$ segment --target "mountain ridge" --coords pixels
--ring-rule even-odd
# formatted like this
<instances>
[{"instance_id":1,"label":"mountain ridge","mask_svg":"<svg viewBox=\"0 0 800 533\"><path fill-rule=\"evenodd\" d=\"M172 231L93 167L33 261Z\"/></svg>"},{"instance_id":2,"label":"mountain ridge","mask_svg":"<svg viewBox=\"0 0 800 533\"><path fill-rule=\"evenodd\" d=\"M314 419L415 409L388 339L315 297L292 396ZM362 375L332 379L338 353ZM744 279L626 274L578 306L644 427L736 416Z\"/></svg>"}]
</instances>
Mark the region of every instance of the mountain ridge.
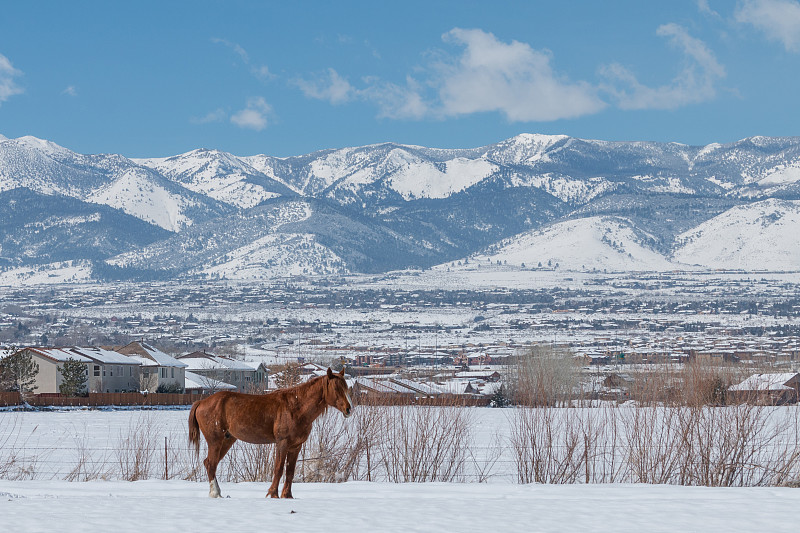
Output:
<instances>
[{"instance_id":1,"label":"mountain ridge","mask_svg":"<svg viewBox=\"0 0 800 533\"><path fill-rule=\"evenodd\" d=\"M0 195L16 190L30 191L42 223L58 228L81 227L74 238L51 231L48 240L28 227L6 224L3 239L17 244L0 247L0 265L8 269L49 258L35 251L54 239L64 241L58 260L102 260L114 277L145 273L169 277L238 276L237 267L256 276L374 272L408 268L424 268L472 257L494 258L501 243L552 250L560 246L593 250L600 255L559 262L563 268L574 268L657 269L694 265L707 269L738 264L753 268L751 239L772 243L762 263L800 270L800 258L793 254L796 203L800 198L800 137L751 137L731 143L697 146L669 143L586 140L564 135L521 134L483 147L444 149L387 142L280 158L266 155L240 156L214 149L197 149L170 157L130 159L117 154L83 155L37 137L0 138ZM81 242L108 242L108 236L121 232L130 216L146 239L125 238L104 254L88 256ZM737 247L711 257L700 253L712 245L713 234L732 236L723 225L738 226ZM779 204L781 225L745 223L761 211L775 212ZM89 212L102 205L109 227L101 230L94 219L76 217L75 212ZM602 239L613 234L637 253L618 254ZM290 217L290 206L302 205L308 215L300 219ZM70 198L79 204L68 206L60 198ZM559 239L559 228L568 228Z\"/></svg>"}]
</instances>

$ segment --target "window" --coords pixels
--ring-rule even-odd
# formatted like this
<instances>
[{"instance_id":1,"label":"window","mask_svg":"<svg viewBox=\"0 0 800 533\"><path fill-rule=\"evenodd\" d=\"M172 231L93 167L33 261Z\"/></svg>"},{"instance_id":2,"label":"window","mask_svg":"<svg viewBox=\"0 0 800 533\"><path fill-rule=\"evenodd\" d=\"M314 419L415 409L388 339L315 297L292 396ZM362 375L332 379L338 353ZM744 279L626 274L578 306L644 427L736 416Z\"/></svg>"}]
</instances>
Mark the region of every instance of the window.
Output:
<instances>
[{"instance_id":1,"label":"window","mask_svg":"<svg viewBox=\"0 0 800 533\"><path fill-rule=\"evenodd\" d=\"M98 365L94 365L93 370L93 374L95 377L99 377L100 375L100 366Z\"/></svg>"},{"instance_id":2,"label":"window","mask_svg":"<svg viewBox=\"0 0 800 533\"><path fill-rule=\"evenodd\" d=\"M161 368L161 378L166 379L167 377L167 369L165 368Z\"/></svg>"},{"instance_id":3,"label":"window","mask_svg":"<svg viewBox=\"0 0 800 533\"><path fill-rule=\"evenodd\" d=\"M174 368L175 367L171 368L171 377L174 378L175 376L175 370Z\"/></svg>"}]
</instances>

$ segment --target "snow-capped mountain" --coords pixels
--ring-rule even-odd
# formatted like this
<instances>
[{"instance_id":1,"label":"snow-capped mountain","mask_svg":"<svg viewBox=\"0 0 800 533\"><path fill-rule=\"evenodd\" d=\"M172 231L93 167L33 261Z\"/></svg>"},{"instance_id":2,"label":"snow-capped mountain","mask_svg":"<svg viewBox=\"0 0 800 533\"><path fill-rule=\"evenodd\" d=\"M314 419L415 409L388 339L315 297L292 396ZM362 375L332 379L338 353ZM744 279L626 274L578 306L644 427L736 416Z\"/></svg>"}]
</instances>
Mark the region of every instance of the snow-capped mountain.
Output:
<instances>
[{"instance_id":1,"label":"snow-capped mountain","mask_svg":"<svg viewBox=\"0 0 800 533\"><path fill-rule=\"evenodd\" d=\"M86 202L110 206L147 222L171 231L178 231L196 222L229 214L232 209L216 200L179 186L162 175L119 155L86 155L78 154L51 142L28 136L0 142L0 192L20 188L28 189L46 195L72 197Z\"/></svg>"},{"instance_id":2,"label":"snow-capped mountain","mask_svg":"<svg viewBox=\"0 0 800 533\"><path fill-rule=\"evenodd\" d=\"M800 199L800 138L751 137L734 143L697 146L667 143L584 140L561 135L522 134L490 146L460 149L440 149L391 143L327 150L283 159L266 155L238 156L216 150L199 149L171 157L132 160L116 154L83 155L37 137L0 138L0 202L12 221L1 225L0 264L5 269L52 262L91 260L97 275L105 277L193 277L259 278L277 275L370 272L442 264L472 257L517 264L559 263L560 268L661 270L696 265L707 268L800 269L796 240L800 227L796 204Z\"/></svg>"},{"instance_id":3,"label":"snow-capped mountain","mask_svg":"<svg viewBox=\"0 0 800 533\"><path fill-rule=\"evenodd\" d=\"M293 190L249 165L243 158L238 158L230 154L216 150L197 149L181 155L165 158L138 159L132 160L143 166L151 168L188 189L192 191L239 208L247 208L252 207L268 199L293 194Z\"/></svg>"}]
</instances>

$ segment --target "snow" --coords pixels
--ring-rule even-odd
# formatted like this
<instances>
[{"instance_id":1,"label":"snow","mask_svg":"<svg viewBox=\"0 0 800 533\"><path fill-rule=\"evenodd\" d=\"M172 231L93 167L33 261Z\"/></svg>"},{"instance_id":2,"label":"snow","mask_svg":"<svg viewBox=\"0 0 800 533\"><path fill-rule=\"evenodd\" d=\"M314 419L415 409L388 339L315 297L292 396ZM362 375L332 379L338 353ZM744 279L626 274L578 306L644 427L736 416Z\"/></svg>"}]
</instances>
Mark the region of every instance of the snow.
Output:
<instances>
[{"instance_id":1,"label":"snow","mask_svg":"<svg viewBox=\"0 0 800 533\"><path fill-rule=\"evenodd\" d=\"M318 243L314 235L308 234L286 234L281 233L266 235L217 259L213 265L194 270L190 273L228 279L253 280L308 274L340 274L348 272L341 258L328 248Z\"/></svg>"},{"instance_id":2,"label":"snow","mask_svg":"<svg viewBox=\"0 0 800 533\"><path fill-rule=\"evenodd\" d=\"M87 200L93 203L104 204L121 210L126 213L171 231L176 232L192 223L191 219L182 212L184 207L184 198L171 193L164 188L154 183L138 169L133 168L123 173L118 179L94 192Z\"/></svg>"},{"instance_id":3,"label":"snow","mask_svg":"<svg viewBox=\"0 0 800 533\"><path fill-rule=\"evenodd\" d=\"M136 159L136 163L154 169L192 191L241 208L252 207L268 199L281 196L277 193L268 191L260 185L246 181L251 176L261 174L242 159L228 153L217 150L194 150L187 153L172 157L164 158Z\"/></svg>"},{"instance_id":4,"label":"snow","mask_svg":"<svg viewBox=\"0 0 800 533\"><path fill-rule=\"evenodd\" d=\"M585 270L590 269L659 271L675 269L675 265L660 254L646 246L627 220L614 217L590 217L553 224L543 229L527 232L503 241L487 253L474 256L475 260L501 261L514 265L536 266L541 262L543 266L558 265L558 269L573 270Z\"/></svg>"},{"instance_id":5,"label":"snow","mask_svg":"<svg viewBox=\"0 0 800 533\"><path fill-rule=\"evenodd\" d=\"M66 261L34 266L15 267L0 271L0 286L15 286L48 285L71 283L84 283L92 281L92 265L87 261Z\"/></svg>"},{"instance_id":6,"label":"snow","mask_svg":"<svg viewBox=\"0 0 800 533\"><path fill-rule=\"evenodd\" d=\"M497 144L498 152L502 152L504 162L515 164L530 164L542 161L549 161L547 152L554 144L565 139L570 139L565 135L521 134ZM496 151L492 155L497 156Z\"/></svg>"},{"instance_id":7,"label":"snow","mask_svg":"<svg viewBox=\"0 0 800 533\"><path fill-rule=\"evenodd\" d=\"M496 165L484 159L476 159L454 158L444 164L444 171L439 170L433 163L413 158L401 150L393 150L387 159L387 164L395 163L396 169L389 180L391 187L407 200L423 198L445 198L457 192L462 191L486 178L498 169Z\"/></svg>"},{"instance_id":8,"label":"snow","mask_svg":"<svg viewBox=\"0 0 800 533\"><path fill-rule=\"evenodd\" d=\"M767 172L767 175L757 182L761 186L766 186L785 185L794 183L800 180L800 166L790 166L782 165Z\"/></svg>"},{"instance_id":9,"label":"snow","mask_svg":"<svg viewBox=\"0 0 800 533\"><path fill-rule=\"evenodd\" d=\"M734 207L717 216L678 236L676 240L679 244L673 256L676 261L708 267L753 270L798 270L800 266L800 234L797 230L800 225L800 201L787 201L770 199L751 204Z\"/></svg>"},{"instance_id":10,"label":"snow","mask_svg":"<svg viewBox=\"0 0 800 533\"><path fill-rule=\"evenodd\" d=\"M772 373L770 374L755 374L750 376L741 383L729 387L729 390L742 391L793 390L792 387L786 386L786 383L799 375L796 373Z\"/></svg>"},{"instance_id":11,"label":"snow","mask_svg":"<svg viewBox=\"0 0 800 533\"><path fill-rule=\"evenodd\" d=\"M385 533L434 532L534 531L547 532L578 531L651 532L698 531L711 532L744 531L795 531L794 516L800 501L800 491L791 488L743 489L629 485L505 485L428 483L422 484L394 484L355 482L340 484L295 484L295 500L265 499L266 486L262 483L223 484L222 491L230 499L209 500L206 482L154 481L134 482L0 481L0 517L20 532L52 531L55 524L60 531L170 532L269 531L339 532L378 531Z\"/></svg>"}]
</instances>

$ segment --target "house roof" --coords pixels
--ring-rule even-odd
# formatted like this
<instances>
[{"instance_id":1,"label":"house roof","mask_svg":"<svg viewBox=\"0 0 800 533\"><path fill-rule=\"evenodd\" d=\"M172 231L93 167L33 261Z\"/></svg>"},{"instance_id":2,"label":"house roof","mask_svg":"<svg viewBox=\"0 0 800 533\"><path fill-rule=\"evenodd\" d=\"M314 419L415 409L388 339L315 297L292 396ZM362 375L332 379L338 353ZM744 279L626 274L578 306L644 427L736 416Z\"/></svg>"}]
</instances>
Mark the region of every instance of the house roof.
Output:
<instances>
[{"instance_id":1,"label":"house roof","mask_svg":"<svg viewBox=\"0 0 800 533\"><path fill-rule=\"evenodd\" d=\"M235 390L237 387L233 385L204 376L201 376L187 370L185 373L185 383L184 388L187 390L205 390L209 389L220 390Z\"/></svg>"},{"instance_id":2,"label":"house roof","mask_svg":"<svg viewBox=\"0 0 800 533\"><path fill-rule=\"evenodd\" d=\"M240 361L223 357L207 354L196 356L197 352L183 356L178 359L187 365L187 370L197 370L201 371L210 370L229 370L246 371L251 372L256 369Z\"/></svg>"},{"instance_id":3,"label":"house roof","mask_svg":"<svg viewBox=\"0 0 800 533\"><path fill-rule=\"evenodd\" d=\"M186 368L188 365L148 344L144 342L133 342L116 350L117 351L128 356L138 356L142 358L148 359L162 367L169 367Z\"/></svg>"},{"instance_id":4,"label":"house roof","mask_svg":"<svg viewBox=\"0 0 800 533\"><path fill-rule=\"evenodd\" d=\"M95 347L73 347L63 349L69 352L87 357L95 362L106 364L129 365L138 365L139 363L131 358L117 352Z\"/></svg>"},{"instance_id":5,"label":"house roof","mask_svg":"<svg viewBox=\"0 0 800 533\"><path fill-rule=\"evenodd\" d=\"M729 390L738 391L768 391L791 390L793 388L785 384L798 376L798 373L772 373L770 374L756 374L752 375L739 384L729 387Z\"/></svg>"},{"instance_id":6,"label":"house roof","mask_svg":"<svg viewBox=\"0 0 800 533\"><path fill-rule=\"evenodd\" d=\"M27 347L23 350L29 350L44 358L52 360L56 362L65 362L70 359L86 363L92 363L92 359L80 354L67 351L67 349L42 347Z\"/></svg>"}]
</instances>

